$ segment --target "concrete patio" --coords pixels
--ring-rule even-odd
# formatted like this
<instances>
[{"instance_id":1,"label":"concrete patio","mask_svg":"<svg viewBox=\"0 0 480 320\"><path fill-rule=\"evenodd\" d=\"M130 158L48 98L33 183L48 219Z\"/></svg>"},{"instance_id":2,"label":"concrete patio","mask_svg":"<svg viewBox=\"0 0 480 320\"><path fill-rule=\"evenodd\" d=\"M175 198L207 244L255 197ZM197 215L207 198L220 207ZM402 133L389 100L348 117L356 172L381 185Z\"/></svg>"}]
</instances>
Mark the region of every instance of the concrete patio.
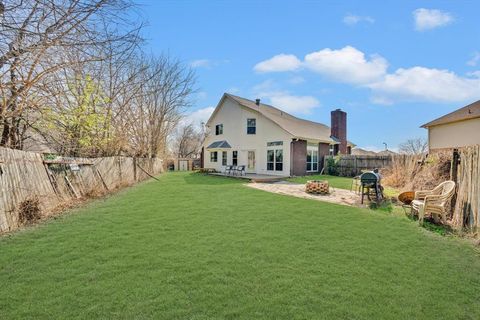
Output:
<instances>
[{"instance_id":1,"label":"concrete patio","mask_svg":"<svg viewBox=\"0 0 480 320\"><path fill-rule=\"evenodd\" d=\"M214 173L207 173L210 175L221 176L235 178L247 180L253 182L261 183L270 182L275 182L284 180L289 177L286 176L268 175L259 174L247 173L243 175L237 175L222 173L216 172Z\"/></svg>"}]
</instances>

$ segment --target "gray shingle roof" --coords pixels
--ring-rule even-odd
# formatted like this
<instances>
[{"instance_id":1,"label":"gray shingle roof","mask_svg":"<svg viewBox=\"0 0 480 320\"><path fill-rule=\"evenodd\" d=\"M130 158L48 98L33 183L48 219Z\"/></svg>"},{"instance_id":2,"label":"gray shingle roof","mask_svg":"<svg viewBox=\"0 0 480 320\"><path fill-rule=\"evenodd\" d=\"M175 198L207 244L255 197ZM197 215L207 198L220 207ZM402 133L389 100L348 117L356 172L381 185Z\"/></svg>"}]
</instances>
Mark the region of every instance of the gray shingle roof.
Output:
<instances>
[{"instance_id":1,"label":"gray shingle roof","mask_svg":"<svg viewBox=\"0 0 480 320\"><path fill-rule=\"evenodd\" d=\"M231 145L225 140L221 140L223 141L216 141L210 144L207 148L208 149L226 149L231 148Z\"/></svg>"}]
</instances>

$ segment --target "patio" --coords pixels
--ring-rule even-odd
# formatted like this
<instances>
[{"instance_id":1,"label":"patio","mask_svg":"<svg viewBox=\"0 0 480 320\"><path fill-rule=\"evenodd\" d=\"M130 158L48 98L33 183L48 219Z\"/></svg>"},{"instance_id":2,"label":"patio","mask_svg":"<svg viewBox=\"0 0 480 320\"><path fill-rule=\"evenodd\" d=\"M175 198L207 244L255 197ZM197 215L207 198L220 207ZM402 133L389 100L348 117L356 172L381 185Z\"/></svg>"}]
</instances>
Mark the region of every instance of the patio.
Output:
<instances>
[{"instance_id":1,"label":"patio","mask_svg":"<svg viewBox=\"0 0 480 320\"><path fill-rule=\"evenodd\" d=\"M249 173L247 173L243 175L237 175L222 173L216 172L207 173L210 175L221 176L235 178L247 180L251 182L255 182L259 183L266 182L275 182L284 180L289 177L286 176L268 175Z\"/></svg>"}]
</instances>

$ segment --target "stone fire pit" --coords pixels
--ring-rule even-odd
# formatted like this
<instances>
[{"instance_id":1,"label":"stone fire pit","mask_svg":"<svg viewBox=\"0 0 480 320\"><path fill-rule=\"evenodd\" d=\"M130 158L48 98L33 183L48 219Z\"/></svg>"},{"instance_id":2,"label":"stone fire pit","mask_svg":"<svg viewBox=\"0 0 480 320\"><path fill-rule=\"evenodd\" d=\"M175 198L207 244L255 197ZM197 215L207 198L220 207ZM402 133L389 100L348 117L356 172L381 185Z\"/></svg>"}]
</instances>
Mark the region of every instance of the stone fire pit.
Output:
<instances>
[{"instance_id":1,"label":"stone fire pit","mask_svg":"<svg viewBox=\"0 0 480 320\"><path fill-rule=\"evenodd\" d=\"M314 180L312 180L307 182L305 186L305 190L307 193L314 194L318 194L325 195L330 193L329 190L329 185L328 181Z\"/></svg>"}]
</instances>

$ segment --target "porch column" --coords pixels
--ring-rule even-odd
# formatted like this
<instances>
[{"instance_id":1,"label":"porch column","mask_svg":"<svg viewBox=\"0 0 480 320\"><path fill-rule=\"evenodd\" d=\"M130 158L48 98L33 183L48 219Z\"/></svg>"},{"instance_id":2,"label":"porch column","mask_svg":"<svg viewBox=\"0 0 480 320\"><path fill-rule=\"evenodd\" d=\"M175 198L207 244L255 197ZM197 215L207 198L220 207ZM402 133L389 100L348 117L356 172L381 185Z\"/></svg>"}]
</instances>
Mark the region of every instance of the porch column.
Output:
<instances>
[{"instance_id":1,"label":"porch column","mask_svg":"<svg viewBox=\"0 0 480 320\"><path fill-rule=\"evenodd\" d=\"M305 176L306 174L307 147L307 141L303 140L295 140L291 142L291 163L290 174L293 176Z\"/></svg>"}]
</instances>

